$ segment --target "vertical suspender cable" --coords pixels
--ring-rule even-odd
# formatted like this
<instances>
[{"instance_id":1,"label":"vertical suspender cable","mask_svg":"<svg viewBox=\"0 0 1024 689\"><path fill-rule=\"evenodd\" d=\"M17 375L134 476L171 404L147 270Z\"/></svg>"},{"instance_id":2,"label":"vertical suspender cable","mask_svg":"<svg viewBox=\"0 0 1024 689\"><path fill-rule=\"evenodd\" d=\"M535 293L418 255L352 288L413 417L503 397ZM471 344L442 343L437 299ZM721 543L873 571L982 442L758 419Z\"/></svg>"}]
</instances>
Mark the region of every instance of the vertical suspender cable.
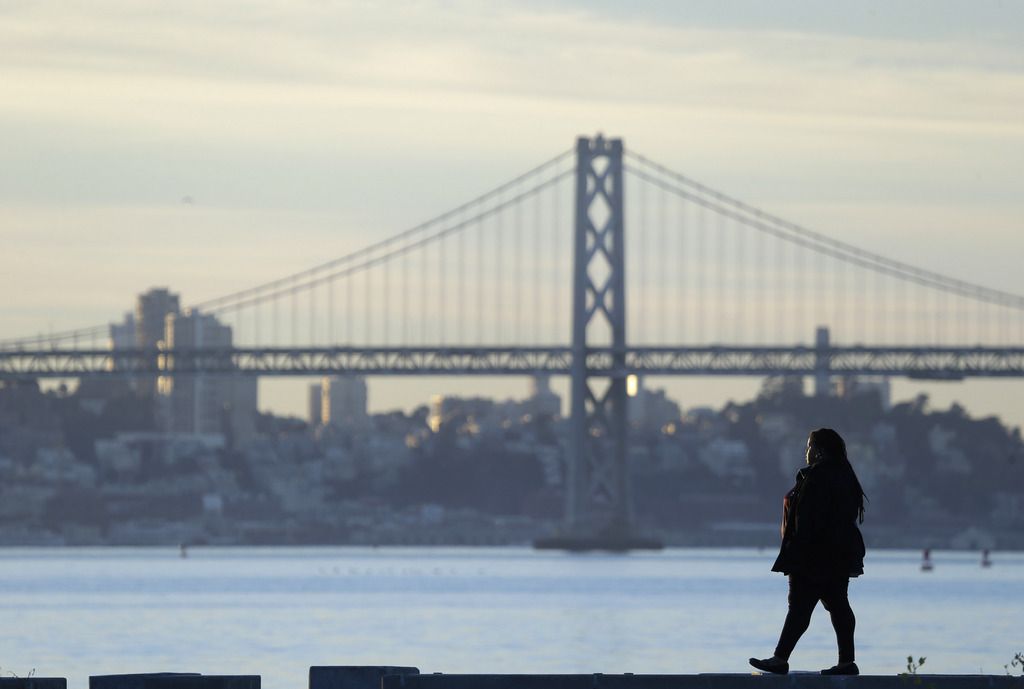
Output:
<instances>
[{"instance_id":1,"label":"vertical suspender cable","mask_svg":"<svg viewBox=\"0 0 1024 689\"><path fill-rule=\"evenodd\" d=\"M959 344L962 346L968 346L970 342L970 329L971 303L962 296L958 296L957 303L959 330Z\"/></svg>"},{"instance_id":2,"label":"vertical suspender cable","mask_svg":"<svg viewBox=\"0 0 1024 689\"><path fill-rule=\"evenodd\" d=\"M705 334L704 330L705 312L704 280L706 268L705 246L706 222L706 208L702 205L698 204L696 208L697 214L695 229L696 250L695 251L697 259L694 272L696 304L695 309L695 337L692 341L696 343L705 343Z\"/></svg>"},{"instance_id":3,"label":"vertical suspender cable","mask_svg":"<svg viewBox=\"0 0 1024 689\"><path fill-rule=\"evenodd\" d=\"M1000 337L1002 346L1006 346L1010 345L1010 318L1011 314L1005 303L1000 300L999 309Z\"/></svg>"},{"instance_id":4,"label":"vertical suspender cable","mask_svg":"<svg viewBox=\"0 0 1024 689\"><path fill-rule=\"evenodd\" d=\"M850 317L850 342L864 342L864 335L861 306L864 292L863 287L863 269L856 266L848 266L849 278L848 290L850 303L849 309Z\"/></svg>"},{"instance_id":5,"label":"vertical suspender cable","mask_svg":"<svg viewBox=\"0 0 1024 689\"><path fill-rule=\"evenodd\" d=\"M458 231L457 236L457 292L456 296L457 302L457 338L459 342L466 343L467 339L464 327L465 293L465 237L467 230L465 223L465 216L467 215L464 211L461 222L462 226Z\"/></svg>"},{"instance_id":6,"label":"vertical suspender cable","mask_svg":"<svg viewBox=\"0 0 1024 689\"><path fill-rule=\"evenodd\" d=\"M921 301L920 295L922 288L914 283L910 285L913 296L912 316L914 328L913 333L914 344L918 344L924 341L924 334L923 325L924 320L923 313L924 310Z\"/></svg>"},{"instance_id":7,"label":"vertical suspender cable","mask_svg":"<svg viewBox=\"0 0 1024 689\"><path fill-rule=\"evenodd\" d=\"M860 296L861 320L863 327L862 341L867 344L876 341L878 337L873 337L877 324L876 320L872 318L877 297L876 291L878 272L874 270L860 269L865 271L862 281L862 288Z\"/></svg>"},{"instance_id":8,"label":"vertical suspender cable","mask_svg":"<svg viewBox=\"0 0 1024 689\"><path fill-rule=\"evenodd\" d=\"M998 315L994 306L991 301L986 301L986 311L987 315L986 324L986 344L993 347L997 341L998 325L997 321Z\"/></svg>"},{"instance_id":9,"label":"vertical suspender cable","mask_svg":"<svg viewBox=\"0 0 1024 689\"><path fill-rule=\"evenodd\" d=\"M785 298L785 257L786 243L777 239L773 242L775 250L775 265L774 277L775 287L772 291L777 300L772 315L774 322L774 337L776 346L784 343L783 330L783 323L785 316L784 302Z\"/></svg>"},{"instance_id":10,"label":"vertical suspender cable","mask_svg":"<svg viewBox=\"0 0 1024 689\"><path fill-rule=\"evenodd\" d=\"M872 278L872 296L868 313L874 314L873 340L876 344L884 344L886 339L886 331L888 323L887 304L887 295L885 290L886 276L878 271L873 271Z\"/></svg>"},{"instance_id":11,"label":"vertical suspender cable","mask_svg":"<svg viewBox=\"0 0 1024 689\"><path fill-rule=\"evenodd\" d=\"M984 344L991 347L995 340L995 329L993 324L992 311L992 302L986 300L985 305L985 331Z\"/></svg>"},{"instance_id":12,"label":"vertical suspender cable","mask_svg":"<svg viewBox=\"0 0 1024 689\"><path fill-rule=\"evenodd\" d=\"M790 244L791 260L789 282L791 290L790 310L787 319L788 333L789 342L799 343L810 337L813 333L807 332L802 316L802 302L804 298L803 259L803 250L801 246L796 244Z\"/></svg>"},{"instance_id":13,"label":"vertical suspender cable","mask_svg":"<svg viewBox=\"0 0 1024 689\"><path fill-rule=\"evenodd\" d=\"M298 330L298 303L297 305L298 294L296 286L293 284L291 288L291 343L294 348L298 345L297 328Z\"/></svg>"},{"instance_id":14,"label":"vertical suspender cable","mask_svg":"<svg viewBox=\"0 0 1024 689\"><path fill-rule=\"evenodd\" d=\"M352 346L354 342L354 336L355 322L353 312L353 296L354 276L350 272L345 278L346 311L343 320L345 331L345 340L347 345Z\"/></svg>"},{"instance_id":15,"label":"vertical suspender cable","mask_svg":"<svg viewBox=\"0 0 1024 689\"><path fill-rule=\"evenodd\" d=\"M911 326L908 307L909 291L909 284L901 277L895 277L892 284L894 307L894 314L892 326L892 339L895 344L903 344L909 341L908 331Z\"/></svg>"},{"instance_id":16,"label":"vertical suspender cable","mask_svg":"<svg viewBox=\"0 0 1024 689\"><path fill-rule=\"evenodd\" d=\"M747 331L749 316L749 306L746 287L747 279L747 264L745 240L747 235L747 230L743 222L734 223L735 253L733 265L736 274L735 287L737 298L737 311L734 318L736 325L735 340L736 344L749 342Z\"/></svg>"},{"instance_id":17,"label":"vertical suspender cable","mask_svg":"<svg viewBox=\"0 0 1024 689\"><path fill-rule=\"evenodd\" d=\"M251 341L245 338L247 334L251 336L252 326L247 320L250 320L249 316L251 315L241 300L236 307L239 312L239 329L231 341L232 345L238 343L240 346L243 341L247 343ZM250 331L245 331L247 327Z\"/></svg>"},{"instance_id":18,"label":"vertical suspender cable","mask_svg":"<svg viewBox=\"0 0 1024 689\"><path fill-rule=\"evenodd\" d=\"M513 277L511 281L514 302L513 309L513 330L512 341L517 344L521 344L521 292L523 276L521 266L521 250L523 238L521 200L517 199L514 204L513 211L513 235L514 246L513 253Z\"/></svg>"},{"instance_id":19,"label":"vertical suspender cable","mask_svg":"<svg viewBox=\"0 0 1024 689\"><path fill-rule=\"evenodd\" d=\"M1018 305L1017 310L1017 347L1024 347L1024 313Z\"/></svg>"},{"instance_id":20,"label":"vertical suspender cable","mask_svg":"<svg viewBox=\"0 0 1024 689\"><path fill-rule=\"evenodd\" d=\"M858 341L859 335L855 329L856 324L855 283L854 267L846 261L842 261L842 285L844 309L844 331L846 334L846 341L851 344Z\"/></svg>"},{"instance_id":21,"label":"vertical suspender cable","mask_svg":"<svg viewBox=\"0 0 1024 689\"><path fill-rule=\"evenodd\" d=\"M845 306L845 298L843 272L845 269L845 263L837 258L834 262L834 292L833 321L831 339L834 343L845 337L845 330L843 326L843 322Z\"/></svg>"},{"instance_id":22,"label":"vertical suspender cable","mask_svg":"<svg viewBox=\"0 0 1024 689\"><path fill-rule=\"evenodd\" d=\"M421 340L421 344L425 346L428 341L428 314L429 300L428 296L429 248L427 245L421 245L417 250L420 257L419 265L420 267L420 307L418 317L420 320Z\"/></svg>"},{"instance_id":23,"label":"vertical suspender cable","mask_svg":"<svg viewBox=\"0 0 1024 689\"><path fill-rule=\"evenodd\" d=\"M795 342L799 342L813 335L813 327L807 321L805 314L805 302L807 298L808 284L805 262L806 257L804 249L797 245L794 249L794 262L793 279L796 297L794 318L795 324L794 328L797 335Z\"/></svg>"},{"instance_id":24,"label":"vertical suspender cable","mask_svg":"<svg viewBox=\"0 0 1024 689\"><path fill-rule=\"evenodd\" d=\"M649 344L646 331L647 315L647 309L649 305L648 281L650 276L648 272L649 236L647 224L647 208L648 198L646 182L642 182L637 185L640 191L638 209L639 218L638 223L640 239L638 243L640 250L638 290L638 307L633 311L640 316L636 319L637 325L637 340L645 344Z\"/></svg>"},{"instance_id":25,"label":"vertical suspender cable","mask_svg":"<svg viewBox=\"0 0 1024 689\"><path fill-rule=\"evenodd\" d=\"M677 331L673 339L678 343L686 342L689 334L688 321L691 315L688 306L688 297L685 287L691 269L688 245L689 234L688 219L689 206L685 201L681 200L676 203L679 224L678 231L678 250L674 262L677 266L675 278L675 287L676 297L674 301L679 313L677 321Z\"/></svg>"},{"instance_id":26,"label":"vertical suspender cable","mask_svg":"<svg viewBox=\"0 0 1024 689\"><path fill-rule=\"evenodd\" d=\"M988 346L995 346L997 343L998 327L998 313L991 301L986 300L985 305L986 315L986 333L985 344Z\"/></svg>"},{"instance_id":27,"label":"vertical suspender cable","mask_svg":"<svg viewBox=\"0 0 1024 689\"><path fill-rule=\"evenodd\" d=\"M400 293L400 344L403 346L409 346L408 333L409 270L409 253L403 246L399 259L399 267L401 284Z\"/></svg>"},{"instance_id":28,"label":"vertical suspender cable","mask_svg":"<svg viewBox=\"0 0 1024 689\"><path fill-rule=\"evenodd\" d=\"M756 231L752 233L752 247L753 251L752 268L752 278L751 305L753 309L753 344L763 344L765 340L764 336L765 318L764 310L766 305L760 300L765 292L764 285L764 249L765 237L764 232Z\"/></svg>"},{"instance_id":29,"label":"vertical suspender cable","mask_svg":"<svg viewBox=\"0 0 1024 689\"><path fill-rule=\"evenodd\" d=\"M259 316L261 303L258 297L253 297L250 308L252 309L251 313L252 341L251 343L253 347L258 348L260 343L260 339Z\"/></svg>"},{"instance_id":30,"label":"vertical suspender cable","mask_svg":"<svg viewBox=\"0 0 1024 689\"><path fill-rule=\"evenodd\" d=\"M476 233L477 237L476 248L477 252L476 267L476 285L474 290L477 315L476 325L477 344L483 344L484 340L484 269L485 253L484 248L485 226L486 220L482 219L478 221Z\"/></svg>"},{"instance_id":31,"label":"vertical suspender cable","mask_svg":"<svg viewBox=\"0 0 1024 689\"><path fill-rule=\"evenodd\" d=\"M438 268L436 277L438 285L438 296L437 311L438 333L439 344L444 345L445 343L447 311L446 304L446 287L447 283L445 253L445 234L441 234L437 240L438 250Z\"/></svg>"},{"instance_id":32,"label":"vertical suspender cable","mask_svg":"<svg viewBox=\"0 0 1024 689\"><path fill-rule=\"evenodd\" d=\"M726 295L727 285L725 272L726 252L726 225L727 219L722 214L716 215L717 223L715 248L716 252L717 280L715 297L718 302L717 322L715 331L718 344L726 344L725 324L731 315L727 306L728 300Z\"/></svg>"},{"instance_id":33,"label":"vertical suspender cable","mask_svg":"<svg viewBox=\"0 0 1024 689\"><path fill-rule=\"evenodd\" d=\"M531 344L535 346L539 344L540 340L541 312L541 283L543 274L541 245L542 235L541 229L542 219L542 204L543 198L538 190L533 203L533 223L534 227L533 244L533 312L531 319L533 326L532 331Z\"/></svg>"},{"instance_id":34,"label":"vertical suspender cable","mask_svg":"<svg viewBox=\"0 0 1024 689\"><path fill-rule=\"evenodd\" d=\"M281 343L278 339L280 333L279 326L279 302L280 294L276 291L272 296L272 336L273 340L272 344L279 347Z\"/></svg>"},{"instance_id":35,"label":"vertical suspender cable","mask_svg":"<svg viewBox=\"0 0 1024 689\"><path fill-rule=\"evenodd\" d=\"M658 192L659 204L659 240L657 250L659 278L656 287L658 294L657 302L659 307L655 312L655 319L658 324L658 334L659 344L667 344L666 328L670 315L668 307L668 298L670 291L668 276L667 259L669 254L667 192L660 188Z\"/></svg>"},{"instance_id":36,"label":"vertical suspender cable","mask_svg":"<svg viewBox=\"0 0 1024 689\"><path fill-rule=\"evenodd\" d=\"M567 278L563 279L564 267L569 259L562 259L561 182L551 186L551 254L554 258L553 283L551 288L555 296L551 301L552 331L552 342L560 344L569 340L564 340L558 335L562 327L571 328L568 317L562 317L562 313L568 314L568 302L562 297L567 293L564 285L568 282ZM555 165L555 173L560 174L560 165Z\"/></svg>"},{"instance_id":37,"label":"vertical suspender cable","mask_svg":"<svg viewBox=\"0 0 1024 689\"><path fill-rule=\"evenodd\" d=\"M365 331L364 336L364 342L368 347L372 341L371 333L372 329L372 293L371 270L369 266L363 267L364 281L364 327Z\"/></svg>"},{"instance_id":38,"label":"vertical suspender cable","mask_svg":"<svg viewBox=\"0 0 1024 689\"><path fill-rule=\"evenodd\" d=\"M390 345L390 322L391 318L390 303L390 274L391 258L386 258L383 263L382 270L383 278L383 301L381 317L382 317L382 344L386 346ZM390 255L390 242L386 242L384 246L383 251L385 255Z\"/></svg>"},{"instance_id":39,"label":"vertical suspender cable","mask_svg":"<svg viewBox=\"0 0 1024 689\"><path fill-rule=\"evenodd\" d=\"M780 272L781 287L780 292L780 343L800 340L800 334L795 333L793 321L794 306L797 298L795 281L796 249L795 245L781 240L782 248L785 266Z\"/></svg>"},{"instance_id":40,"label":"vertical suspender cable","mask_svg":"<svg viewBox=\"0 0 1024 689\"><path fill-rule=\"evenodd\" d=\"M495 344L501 344L502 329L501 324L505 315L503 309L503 297L502 252L504 227L503 218L503 212L499 210L495 215L496 230L495 235L495 278L496 282L494 291L496 303L493 310L494 322ZM499 195L497 205L501 206L502 195Z\"/></svg>"}]
</instances>

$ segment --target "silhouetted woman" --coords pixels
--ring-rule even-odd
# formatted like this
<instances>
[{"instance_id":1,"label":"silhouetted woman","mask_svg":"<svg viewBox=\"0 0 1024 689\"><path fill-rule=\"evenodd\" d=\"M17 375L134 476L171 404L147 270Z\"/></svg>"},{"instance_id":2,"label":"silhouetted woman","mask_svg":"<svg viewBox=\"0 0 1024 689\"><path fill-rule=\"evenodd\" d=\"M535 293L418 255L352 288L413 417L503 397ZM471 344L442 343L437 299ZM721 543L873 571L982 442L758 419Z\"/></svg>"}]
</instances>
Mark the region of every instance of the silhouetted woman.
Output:
<instances>
[{"instance_id":1,"label":"silhouetted woman","mask_svg":"<svg viewBox=\"0 0 1024 689\"><path fill-rule=\"evenodd\" d=\"M845 443L836 431L825 427L810 433L807 444L806 466L797 473L796 484L784 498L781 550L771 570L789 576L788 613L774 655L767 659L750 659L750 664L763 671L780 674L788 674L790 654L809 624L812 613L819 600L829 612L837 639L839 656L837 665L820 672L824 674L860 674L855 662L854 641L855 617L847 597L849 579L863 574L864 542L857 525L863 521L865 495L847 456Z\"/></svg>"}]
</instances>

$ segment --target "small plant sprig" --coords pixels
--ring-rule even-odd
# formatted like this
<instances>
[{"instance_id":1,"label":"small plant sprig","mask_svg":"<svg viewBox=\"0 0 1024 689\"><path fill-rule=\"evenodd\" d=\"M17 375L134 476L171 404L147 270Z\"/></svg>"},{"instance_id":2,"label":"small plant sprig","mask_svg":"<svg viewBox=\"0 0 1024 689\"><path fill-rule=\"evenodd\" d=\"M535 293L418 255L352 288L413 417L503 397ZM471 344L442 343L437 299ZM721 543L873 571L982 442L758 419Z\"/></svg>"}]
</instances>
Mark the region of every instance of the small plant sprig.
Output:
<instances>
[{"instance_id":1,"label":"small plant sprig","mask_svg":"<svg viewBox=\"0 0 1024 689\"><path fill-rule=\"evenodd\" d=\"M1015 668L1024 676L1024 652L1017 652L1009 664L1004 665L1007 675L1013 675Z\"/></svg>"},{"instance_id":2,"label":"small plant sprig","mask_svg":"<svg viewBox=\"0 0 1024 689\"><path fill-rule=\"evenodd\" d=\"M29 672L26 677L27 679L31 679L35 674L37 668L32 668ZM4 671L16 679L21 677L11 670ZM2 668L0 668L0 671L2 671Z\"/></svg>"},{"instance_id":3,"label":"small plant sprig","mask_svg":"<svg viewBox=\"0 0 1024 689\"><path fill-rule=\"evenodd\" d=\"M935 684L930 682L925 685L924 678L917 675L918 670L926 663L926 657L920 656L915 663L913 655L908 655L906 661L906 671L899 674L902 680L917 687L923 687L926 689L936 689Z\"/></svg>"},{"instance_id":4,"label":"small plant sprig","mask_svg":"<svg viewBox=\"0 0 1024 689\"><path fill-rule=\"evenodd\" d=\"M902 674L911 675L916 675L919 668L924 665L926 661L926 657L919 657L915 663L913 656L909 655L907 657L906 672Z\"/></svg>"}]
</instances>

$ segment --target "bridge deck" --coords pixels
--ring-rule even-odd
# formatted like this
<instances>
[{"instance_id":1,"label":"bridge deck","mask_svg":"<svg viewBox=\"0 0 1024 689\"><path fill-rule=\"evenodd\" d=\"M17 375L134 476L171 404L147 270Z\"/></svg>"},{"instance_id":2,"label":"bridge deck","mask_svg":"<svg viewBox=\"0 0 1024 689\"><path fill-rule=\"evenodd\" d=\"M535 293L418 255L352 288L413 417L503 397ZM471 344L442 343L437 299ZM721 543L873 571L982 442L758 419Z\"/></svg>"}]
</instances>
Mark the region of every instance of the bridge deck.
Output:
<instances>
[{"instance_id":1,"label":"bridge deck","mask_svg":"<svg viewBox=\"0 0 1024 689\"><path fill-rule=\"evenodd\" d=\"M268 376L369 375L569 375L573 357L570 347L466 347L438 346L434 347L342 347L145 350L73 349L0 351L0 379L58 377L118 376L196 373ZM812 375L816 373L900 376L927 379L958 380L970 377L1024 377L1024 348L963 347L830 347L824 350L810 347L728 347L704 346L700 347L632 347L626 350L625 367L616 367L612 348L590 348L587 352L587 368L595 375L765 376L770 375Z\"/></svg>"}]
</instances>

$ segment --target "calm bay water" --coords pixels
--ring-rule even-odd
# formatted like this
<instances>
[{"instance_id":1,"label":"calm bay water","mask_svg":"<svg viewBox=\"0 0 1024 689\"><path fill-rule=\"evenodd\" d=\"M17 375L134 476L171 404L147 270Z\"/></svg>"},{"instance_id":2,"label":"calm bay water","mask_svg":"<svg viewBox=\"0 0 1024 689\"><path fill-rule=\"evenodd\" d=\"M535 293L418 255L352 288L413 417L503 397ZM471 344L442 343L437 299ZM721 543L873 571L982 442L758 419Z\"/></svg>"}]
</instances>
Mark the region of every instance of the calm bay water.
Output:
<instances>
[{"instance_id":1,"label":"calm bay water","mask_svg":"<svg viewBox=\"0 0 1024 689\"><path fill-rule=\"evenodd\" d=\"M266 689L303 689L309 665L405 664L430 672L625 672L648 673L746 672L749 655L770 656L785 614L786 580L768 571L775 553L751 550L681 549L627 556L538 553L525 548L195 548L182 560L175 548L0 549L0 672L68 677L71 689L85 689L89 674L166 671L262 675ZM907 654L928 656L924 671L1004 673L1003 665L1024 648L1024 553L994 553L994 566L983 570L975 553L936 553L933 573L919 572L919 552L871 551L864 576L851 583L851 599L858 618L858 661L864 673L892 674L903 670ZM835 663L835 642L826 612L819 607L791 662L795 669L819 669Z\"/></svg>"}]
</instances>

